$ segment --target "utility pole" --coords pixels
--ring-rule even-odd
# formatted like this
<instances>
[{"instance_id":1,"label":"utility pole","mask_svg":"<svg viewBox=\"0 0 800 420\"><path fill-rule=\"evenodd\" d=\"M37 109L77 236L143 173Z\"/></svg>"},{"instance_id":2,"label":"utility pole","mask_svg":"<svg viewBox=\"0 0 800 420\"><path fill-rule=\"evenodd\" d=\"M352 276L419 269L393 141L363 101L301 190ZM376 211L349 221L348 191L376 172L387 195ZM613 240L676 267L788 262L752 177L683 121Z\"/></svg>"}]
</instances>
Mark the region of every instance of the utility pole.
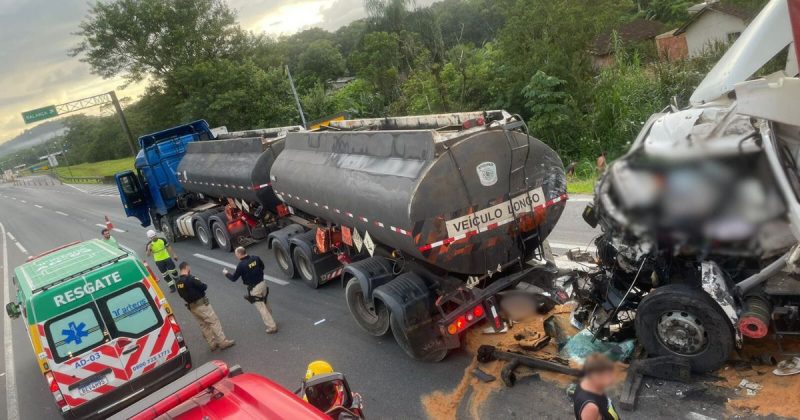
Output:
<instances>
[{"instance_id":1,"label":"utility pole","mask_svg":"<svg viewBox=\"0 0 800 420\"><path fill-rule=\"evenodd\" d=\"M286 64L285 69L295 101L301 118L303 128L308 128L301 104L296 90L293 81L288 65Z\"/></svg>"},{"instance_id":2,"label":"utility pole","mask_svg":"<svg viewBox=\"0 0 800 420\"><path fill-rule=\"evenodd\" d=\"M120 104L114 91L113 90L109 92L109 94L112 102L120 121L122 127L124 132L127 137L130 148L133 156L136 156L137 151L136 144L135 140L131 132L124 114Z\"/></svg>"}]
</instances>

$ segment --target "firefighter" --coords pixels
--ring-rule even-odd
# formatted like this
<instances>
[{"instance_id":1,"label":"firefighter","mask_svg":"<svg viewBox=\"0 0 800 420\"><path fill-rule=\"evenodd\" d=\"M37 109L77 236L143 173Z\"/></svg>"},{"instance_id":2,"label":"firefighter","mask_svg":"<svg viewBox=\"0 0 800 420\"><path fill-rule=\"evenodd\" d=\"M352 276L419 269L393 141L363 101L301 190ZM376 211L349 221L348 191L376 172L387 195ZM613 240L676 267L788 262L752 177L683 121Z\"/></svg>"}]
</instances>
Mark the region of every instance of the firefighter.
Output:
<instances>
[{"instance_id":1,"label":"firefighter","mask_svg":"<svg viewBox=\"0 0 800 420\"><path fill-rule=\"evenodd\" d=\"M189 264L184 261L179 266L181 272L176 284L178 293L182 299L186 302L186 306L199 323L201 331L212 352L218 349L224 350L232 346L236 343L226 338L219 320L206 295L207 285L192 275Z\"/></svg>"},{"instance_id":2,"label":"firefighter","mask_svg":"<svg viewBox=\"0 0 800 420\"><path fill-rule=\"evenodd\" d=\"M236 257L240 260L234 273L230 273L227 269L223 269L223 274L230 280L234 282L241 277L243 282L247 287L248 293L244 298L256 307L266 327L266 333L271 334L277 332L278 328L272 316L267 300L269 289L264 278L264 262L257 256L248 256L244 247L237 247L235 251Z\"/></svg>"},{"instance_id":3,"label":"firefighter","mask_svg":"<svg viewBox=\"0 0 800 420\"><path fill-rule=\"evenodd\" d=\"M147 230L147 236L149 241L146 246L146 254L153 257L156 265L166 281L171 293L176 292L175 284L178 274L174 261L179 261L171 245L165 239L157 237L155 230Z\"/></svg>"}]
</instances>

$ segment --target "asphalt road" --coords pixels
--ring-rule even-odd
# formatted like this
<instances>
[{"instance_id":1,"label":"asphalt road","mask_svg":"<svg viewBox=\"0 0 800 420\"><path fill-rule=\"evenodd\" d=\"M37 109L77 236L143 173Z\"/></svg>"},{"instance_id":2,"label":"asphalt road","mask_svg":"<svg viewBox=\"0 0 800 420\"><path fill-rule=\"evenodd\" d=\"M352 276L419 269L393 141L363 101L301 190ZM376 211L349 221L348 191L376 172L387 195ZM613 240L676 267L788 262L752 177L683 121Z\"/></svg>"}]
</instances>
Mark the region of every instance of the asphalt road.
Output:
<instances>
[{"instance_id":1,"label":"asphalt road","mask_svg":"<svg viewBox=\"0 0 800 420\"><path fill-rule=\"evenodd\" d=\"M336 282L313 291L299 281L286 281L264 244L249 247L250 254L260 255L267 265L267 274L278 280L270 284L270 303L280 330L277 334L267 335L255 309L243 300L245 288L241 283L232 283L222 276L223 263L235 263L233 255L219 250L207 250L193 239L175 243L178 258L191 262L194 274L209 285L208 295L220 318L226 334L238 344L232 348L215 354L209 351L196 324L176 294L168 295L182 328L196 366L213 359L220 359L268 377L290 389L296 388L308 362L323 358L347 376L352 388L364 395L366 414L372 418L425 418L420 396L438 390L448 391L458 384L471 356L462 351L454 351L442 363L430 364L416 362L407 357L390 336L377 339L361 331L352 319L345 305L343 289ZM0 220L6 231L4 239L8 262L2 264L11 271L28 257L72 241L98 237L105 215L115 224L114 236L123 244L143 252L146 231L132 219L125 219L118 198L99 187L81 187L84 191L66 185L30 187L0 184ZM44 379L39 372L21 320L11 320L13 345L6 348L0 361L0 387L5 398L0 398L0 419L9 413L12 420L16 408L20 419L56 418L58 414ZM540 380L488 401L497 418L565 418L570 416L571 404L560 389ZM559 225L550 238L557 253L567 248L589 244L596 234L579 217L588 197L573 197ZM6 337L6 324L1 324L0 336ZM15 380L17 389L8 389L8 383Z\"/></svg>"}]
</instances>

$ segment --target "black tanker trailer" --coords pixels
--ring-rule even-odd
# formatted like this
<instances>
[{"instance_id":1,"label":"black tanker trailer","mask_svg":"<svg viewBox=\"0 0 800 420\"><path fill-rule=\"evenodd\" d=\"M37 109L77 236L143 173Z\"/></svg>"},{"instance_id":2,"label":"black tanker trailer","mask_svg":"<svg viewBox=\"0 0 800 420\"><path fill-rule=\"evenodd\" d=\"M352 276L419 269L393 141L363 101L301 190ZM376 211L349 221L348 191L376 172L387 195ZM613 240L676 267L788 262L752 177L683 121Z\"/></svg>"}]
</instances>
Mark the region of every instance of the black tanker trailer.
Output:
<instances>
[{"instance_id":1,"label":"black tanker trailer","mask_svg":"<svg viewBox=\"0 0 800 420\"><path fill-rule=\"evenodd\" d=\"M312 224L293 224L269 234L269 242L280 268L291 277L298 275L313 288L337 278L345 284L348 307L359 326L377 337L391 330L398 343L413 358L430 361L442 360L449 349L460 346L459 334L484 318L498 330L502 327L495 299L497 292L513 286L537 268L525 263L542 255L542 244L560 217L566 201L566 180L562 162L553 150L528 134L523 121L502 111L491 111L427 116L335 121L321 131L287 133L283 150L271 166L270 181L277 197L288 206L288 212Z\"/></svg>"}]
</instances>

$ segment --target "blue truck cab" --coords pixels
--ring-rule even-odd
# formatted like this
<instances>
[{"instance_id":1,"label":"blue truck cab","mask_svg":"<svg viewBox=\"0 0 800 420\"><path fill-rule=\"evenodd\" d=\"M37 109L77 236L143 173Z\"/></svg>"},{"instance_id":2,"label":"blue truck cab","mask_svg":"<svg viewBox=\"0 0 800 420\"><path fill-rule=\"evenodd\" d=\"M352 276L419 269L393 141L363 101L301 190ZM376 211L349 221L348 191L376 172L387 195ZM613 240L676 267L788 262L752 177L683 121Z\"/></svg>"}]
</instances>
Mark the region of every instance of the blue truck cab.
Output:
<instances>
[{"instance_id":1,"label":"blue truck cab","mask_svg":"<svg viewBox=\"0 0 800 420\"><path fill-rule=\"evenodd\" d=\"M190 123L139 137L140 150L135 159L135 169L116 173L115 180L126 215L139 219L143 227L147 227L177 207L178 199L184 191L177 178L177 168L186 151L187 143L214 138L210 128L206 120L199 120Z\"/></svg>"}]
</instances>

